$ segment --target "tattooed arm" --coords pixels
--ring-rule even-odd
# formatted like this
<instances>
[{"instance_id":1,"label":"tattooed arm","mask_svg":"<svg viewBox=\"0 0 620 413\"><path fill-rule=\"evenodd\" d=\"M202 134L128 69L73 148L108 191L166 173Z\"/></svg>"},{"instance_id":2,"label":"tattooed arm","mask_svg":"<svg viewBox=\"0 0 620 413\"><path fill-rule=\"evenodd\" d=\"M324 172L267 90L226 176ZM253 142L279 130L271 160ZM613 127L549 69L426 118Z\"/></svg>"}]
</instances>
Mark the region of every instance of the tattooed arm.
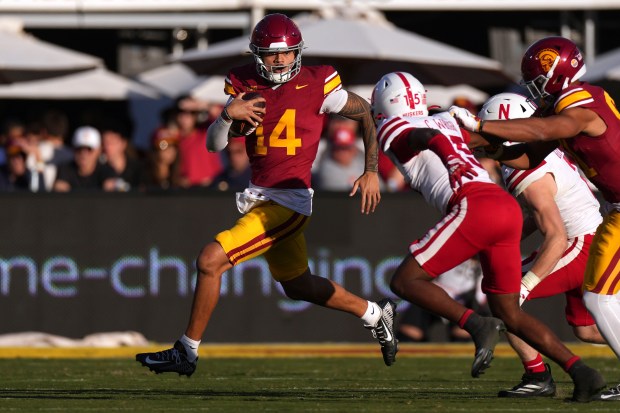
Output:
<instances>
[{"instance_id":1,"label":"tattooed arm","mask_svg":"<svg viewBox=\"0 0 620 413\"><path fill-rule=\"evenodd\" d=\"M376 130L368 102L355 93L348 92L348 98L344 106L338 114L344 117L357 121L360 126L360 132L363 139L365 150L365 171L354 183L350 196L353 196L359 188L362 197L361 212L367 214L374 211L380 200L378 169L378 143L376 137Z\"/></svg>"}]
</instances>

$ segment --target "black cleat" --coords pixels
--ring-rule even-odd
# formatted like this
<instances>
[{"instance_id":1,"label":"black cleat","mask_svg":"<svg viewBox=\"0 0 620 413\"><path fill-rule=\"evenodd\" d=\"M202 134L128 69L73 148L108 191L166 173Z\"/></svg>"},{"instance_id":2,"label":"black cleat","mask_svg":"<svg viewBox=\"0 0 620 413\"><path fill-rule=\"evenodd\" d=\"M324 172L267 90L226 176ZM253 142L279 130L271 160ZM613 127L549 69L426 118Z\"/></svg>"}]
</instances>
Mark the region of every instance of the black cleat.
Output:
<instances>
[{"instance_id":1,"label":"black cleat","mask_svg":"<svg viewBox=\"0 0 620 413\"><path fill-rule=\"evenodd\" d=\"M569 370L569 373L574 383L574 388L573 395L571 400L578 402L588 402L594 400L600 400L599 395L602 389L606 386L606 382L598 371L588 366L579 359Z\"/></svg>"},{"instance_id":2,"label":"black cleat","mask_svg":"<svg viewBox=\"0 0 620 413\"><path fill-rule=\"evenodd\" d=\"M593 397L592 396L592 400L607 401L620 401L620 384L615 387L613 387L598 394Z\"/></svg>"},{"instance_id":3,"label":"black cleat","mask_svg":"<svg viewBox=\"0 0 620 413\"><path fill-rule=\"evenodd\" d=\"M545 371L540 373L525 373L522 377L521 382L509 390L503 390L498 393L498 397L513 398L546 397L551 397L556 395L556 386L552 377L549 364L545 364Z\"/></svg>"},{"instance_id":4,"label":"black cleat","mask_svg":"<svg viewBox=\"0 0 620 413\"><path fill-rule=\"evenodd\" d=\"M493 357L494 350L500 338L500 332L505 332L506 328L504 324L500 319L492 317L481 317L480 325L475 330L470 332L475 345L475 357L472 365L471 372L472 377L477 378L489 367Z\"/></svg>"},{"instance_id":5,"label":"black cleat","mask_svg":"<svg viewBox=\"0 0 620 413\"><path fill-rule=\"evenodd\" d=\"M373 335L380 343L384 362L387 366L391 366L395 361L398 348L398 340L395 338L393 326L396 315L396 303L387 298L376 302L381 309L382 313L377 325L373 326L365 325L366 328L370 329Z\"/></svg>"},{"instance_id":6,"label":"black cleat","mask_svg":"<svg viewBox=\"0 0 620 413\"><path fill-rule=\"evenodd\" d=\"M184 346L180 341L176 341L173 348L153 353L141 353L136 355L136 361L140 362L141 364L157 374L168 372L175 372L181 375L185 375L189 377L194 373L197 364L198 358L192 362L188 360L186 351Z\"/></svg>"}]
</instances>

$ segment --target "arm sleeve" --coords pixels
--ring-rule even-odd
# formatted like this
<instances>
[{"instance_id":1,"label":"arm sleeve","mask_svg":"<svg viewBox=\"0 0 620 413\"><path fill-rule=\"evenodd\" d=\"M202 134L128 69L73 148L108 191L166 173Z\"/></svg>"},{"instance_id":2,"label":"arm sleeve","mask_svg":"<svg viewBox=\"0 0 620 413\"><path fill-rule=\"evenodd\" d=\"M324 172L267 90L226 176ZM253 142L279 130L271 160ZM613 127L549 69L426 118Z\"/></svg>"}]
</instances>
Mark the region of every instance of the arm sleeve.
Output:
<instances>
[{"instance_id":1,"label":"arm sleeve","mask_svg":"<svg viewBox=\"0 0 620 413\"><path fill-rule=\"evenodd\" d=\"M428 148L432 151L437 154L444 164L447 164L448 159L454 157L462 158L456 151L449 138L444 135L440 133L433 136L428 142Z\"/></svg>"},{"instance_id":2,"label":"arm sleeve","mask_svg":"<svg viewBox=\"0 0 620 413\"><path fill-rule=\"evenodd\" d=\"M206 147L209 152L218 152L223 150L227 146L228 142L228 133L232 122L227 122L220 116L208 127L206 137Z\"/></svg>"},{"instance_id":3,"label":"arm sleeve","mask_svg":"<svg viewBox=\"0 0 620 413\"><path fill-rule=\"evenodd\" d=\"M344 106L348 99L348 93L345 89L340 89L328 95L325 99L321 108L320 113L338 113Z\"/></svg>"},{"instance_id":4,"label":"arm sleeve","mask_svg":"<svg viewBox=\"0 0 620 413\"><path fill-rule=\"evenodd\" d=\"M206 147L209 152L218 152L223 150L228 145L228 135L232 122L226 122L220 115L216 120L209 125L206 136ZM225 107L229 105L234 98L233 96L229 96L227 101ZM226 83L226 87L228 87L228 83ZM230 86L231 90L232 86Z\"/></svg>"}]
</instances>

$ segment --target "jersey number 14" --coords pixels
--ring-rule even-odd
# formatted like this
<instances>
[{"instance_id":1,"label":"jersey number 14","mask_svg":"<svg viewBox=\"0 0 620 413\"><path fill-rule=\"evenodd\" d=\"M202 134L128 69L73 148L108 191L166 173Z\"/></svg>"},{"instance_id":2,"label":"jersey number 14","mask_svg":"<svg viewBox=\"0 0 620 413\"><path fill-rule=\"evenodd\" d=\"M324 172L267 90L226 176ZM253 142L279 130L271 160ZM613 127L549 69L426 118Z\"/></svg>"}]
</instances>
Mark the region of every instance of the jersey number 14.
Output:
<instances>
[{"instance_id":1,"label":"jersey number 14","mask_svg":"<svg viewBox=\"0 0 620 413\"><path fill-rule=\"evenodd\" d=\"M296 148L301 147L302 145L301 139L295 137L295 116L296 112L295 109L287 109L279 120L275 127L266 141L263 131L263 126L262 124L257 127L256 132L257 139L255 149L255 154L260 155L267 155L268 149L270 147L286 148L286 154L290 156L296 155Z\"/></svg>"}]
</instances>

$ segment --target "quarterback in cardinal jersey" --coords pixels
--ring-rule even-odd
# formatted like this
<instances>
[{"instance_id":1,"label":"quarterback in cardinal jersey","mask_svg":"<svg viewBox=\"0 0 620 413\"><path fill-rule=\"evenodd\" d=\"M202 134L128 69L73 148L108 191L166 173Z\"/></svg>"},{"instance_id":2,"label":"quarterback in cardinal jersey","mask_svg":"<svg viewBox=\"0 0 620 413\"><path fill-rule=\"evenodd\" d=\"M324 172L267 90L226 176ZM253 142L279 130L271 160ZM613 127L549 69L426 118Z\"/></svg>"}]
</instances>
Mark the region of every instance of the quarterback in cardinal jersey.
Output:
<instances>
[{"instance_id":1,"label":"quarterback in cardinal jersey","mask_svg":"<svg viewBox=\"0 0 620 413\"><path fill-rule=\"evenodd\" d=\"M207 130L206 147L209 151L220 151L227 146L233 121L247 122L246 149L251 165L251 180L244 192L237 194L237 207L243 215L233 227L216 235L214 240L203 247L197 260L197 281L188 327L173 348L154 353L141 353L136 356L137 361L155 372L175 372L190 376L196 368L199 344L219 298L222 274L233 266L260 255L264 256L274 279L279 282L287 296L351 314L359 318L380 344L384 363L388 366L394 363L398 346L392 329L397 305L387 297L374 303L351 293L335 282L310 273L304 231L310 220L312 209L311 167L316 156L325 116L334 113L359 122L365 149L365 169L354 183L350 196L360 191L362 213L373 213L380 200L376 135L368 102L342 88L340 77L332 66L305 67L300 64L304 43L300 30L292 20L283 14L269 14L254 27L250 41L254 63L232 69L226 78L225 90L231 97L219 118ZM243 100L244 94L255 91L258 96Z\"/></svg>"}]
</instances>

